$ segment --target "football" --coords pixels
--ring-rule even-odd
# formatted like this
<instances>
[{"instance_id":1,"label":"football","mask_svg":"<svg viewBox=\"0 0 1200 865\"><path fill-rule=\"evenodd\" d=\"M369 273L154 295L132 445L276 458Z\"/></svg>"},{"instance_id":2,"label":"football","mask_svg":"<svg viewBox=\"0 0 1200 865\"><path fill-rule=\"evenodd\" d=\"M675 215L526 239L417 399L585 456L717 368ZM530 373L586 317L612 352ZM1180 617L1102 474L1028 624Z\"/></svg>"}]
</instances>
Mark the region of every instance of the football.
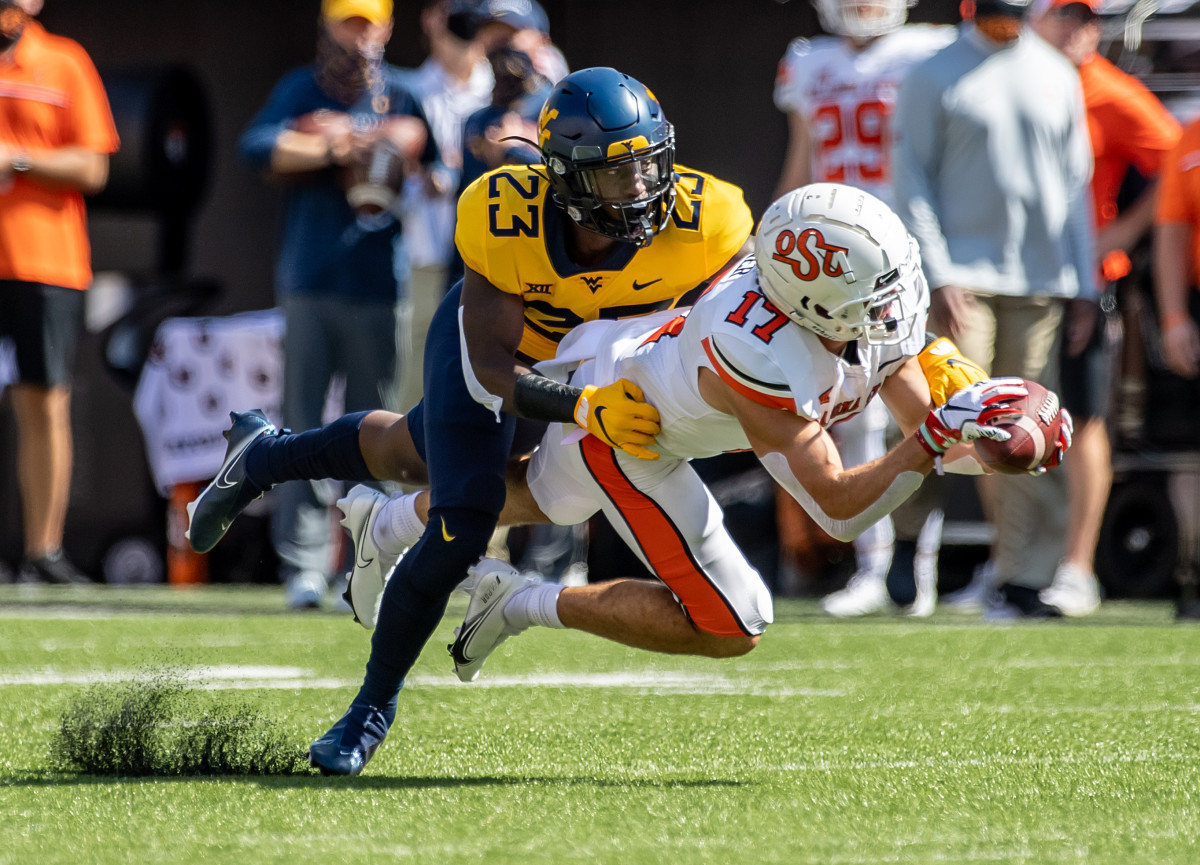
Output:
<instances>
[{"instance_id":1,"label":"football","mask_svg":"<svg viewBox=\"0 0 1200 865\"><path fill-rule=\"evenodd\" d=\"M978 438L974 443L978 458L993 471L1010 474L1026 473L1037 468L1053 453L1058 441L1062 420L1058 396L1035 381L1025 380L1029 395L1013 404L1021 412L994 424L1012 435L1007 441L1001 442Z\"/></svg>"}]
</instances>

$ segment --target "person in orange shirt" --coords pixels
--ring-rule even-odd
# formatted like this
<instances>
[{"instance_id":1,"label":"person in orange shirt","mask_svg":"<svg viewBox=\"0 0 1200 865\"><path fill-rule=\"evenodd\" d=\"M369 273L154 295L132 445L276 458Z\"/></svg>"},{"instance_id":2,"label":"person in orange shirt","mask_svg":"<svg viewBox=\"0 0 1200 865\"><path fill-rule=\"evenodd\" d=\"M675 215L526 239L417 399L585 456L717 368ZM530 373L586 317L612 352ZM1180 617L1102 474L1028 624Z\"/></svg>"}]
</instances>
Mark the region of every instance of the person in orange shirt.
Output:
<instances>
[{"instance_id":1,"label":"person in orange shirt","mask_svg":"<svg viewBox=\"0 0 1200 865\"><path fill-rule=\"evenodd\" d=\"M83 194L97 193L106 184L110 155L118 149L118 136L101 80L86 52L76 42L50 34L30 16L41 9L41 0L0 0L0 335L13 339L19 376L11 391L18 438L18 480L22 502L25 554L17 578L24 582L74 583L88 580L63 554L62 546L73 459L70 419L70 376L84 312L84 293L92 278Z\"/></svg>"},{"instance_id":2,"label":"person in orange shirt","mask_svg":"<svg viewBox=\"0 0 1200 865\"><path fill-rule=\"evenodd\" d=\"M1154 285L1162 342L1163 359L1170 371L1181 377L1193 379L1200 375L1200 332L1193 311L1198 303L1192 287L1200 284L1200 173L1200 119L1186 126L1177 147L1169 154L1163 169L1155 218Z\"/></svg>"},{"instance_id":3,"label":"person in orange shirt","mask_svg":"<svg viewBox=\"0 0 1200 865\"><path fill-rule=\"evenodd\" d=\"M1128 252L1149 230L1154 218L1155 181L1166 155L1180 138L1180 125L1144 85L1097 54L1102 24L1097 14L1099 0L1044 0L1034 16L1035 30L1079 69L1094 160L1092 189L1101 285L1110 285L1130 272ZM1084 616L1096 611L1101 601L1093 567L1099 532L1112 482L1111 450L1106 425L1110 391L1111 339L1106 338L1107 314L1090 301L1076 301L1093 307L1065 317L1061 357L1061 394L1075 421L1075 436L1067 472L1069 520L1066 549L1051 586L1041 592L1043 601L1059 608L1065 615ZM1118 214L1117 197L1130 166L1152 181L1137 200ZM1111 293L1105 292L1100 303L1111 311Z\"/></svg>"}]
</instances>

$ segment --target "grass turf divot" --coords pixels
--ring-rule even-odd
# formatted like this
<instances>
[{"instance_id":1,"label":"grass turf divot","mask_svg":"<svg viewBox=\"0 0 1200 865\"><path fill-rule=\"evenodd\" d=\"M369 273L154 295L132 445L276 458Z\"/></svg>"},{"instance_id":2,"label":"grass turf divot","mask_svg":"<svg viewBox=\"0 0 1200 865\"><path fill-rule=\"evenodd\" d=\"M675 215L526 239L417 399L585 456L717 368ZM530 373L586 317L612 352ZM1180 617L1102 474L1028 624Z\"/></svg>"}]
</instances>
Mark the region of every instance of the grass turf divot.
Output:
<instances>
[{"instance_id":1,"label":"grass turf divot","mask_svg":"<svg viewBox=\"0 0 1200 865\"><path fill-rule=\"evenodd\" d=\"M158 670L134 681L93 686L76 695L67 705L50 746L52 765L65 772L113 776L279 775L310 774L304 751L282 734L276 724L245 701L190 689L179 674L168 670Z\"/></svg>"}]
</instances>

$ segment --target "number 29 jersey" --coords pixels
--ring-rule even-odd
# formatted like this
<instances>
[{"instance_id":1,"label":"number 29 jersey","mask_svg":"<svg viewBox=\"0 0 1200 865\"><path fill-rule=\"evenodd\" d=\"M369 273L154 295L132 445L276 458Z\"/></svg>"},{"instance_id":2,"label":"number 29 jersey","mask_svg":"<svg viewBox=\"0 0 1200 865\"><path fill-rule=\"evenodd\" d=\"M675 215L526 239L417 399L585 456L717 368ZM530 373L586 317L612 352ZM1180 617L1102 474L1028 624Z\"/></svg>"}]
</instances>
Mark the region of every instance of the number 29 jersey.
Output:
<instances>
[{"instance_id":1,"label":"number 29 jersey","mask_svg":"<svg viewBox=\"0 0 1200 865\"><path fill-rule=\"evenodd\" d=\"M890 205L893 201L890 170L891 120L900 83L913 66L952 42L957 35L954 27L916 24L908 25L877 38L861 50L855 50L846 38L828 36L793 40L779 64L774 91L774 102L781 111L797 113L806 122L811 134L812 172L813 181L846 183L864 189Z\"/></svg>"},{"instance_id":2,"label":"number 29 jersey","mask_svg":"<svg viewBox=\"0 0 1200 865\"><path fill-rule=\"evenodd\" d=\"M618 243L605 261L585 268L572 263L566 254L567 215L552 200L544 165L506 166L487 173L470 185L459 199L455 242L464 262L502 292L522 296L525 308L524 332L517 356L528 363L553 358L563 337L581 323L598 319L624 319L691 303L690 291L711 277L738 252L750 235L753 220L739 188L712 176L677 165L676 202L670 219L648 246L640 248L631 243Z\"/></svg>"}]
</instances>

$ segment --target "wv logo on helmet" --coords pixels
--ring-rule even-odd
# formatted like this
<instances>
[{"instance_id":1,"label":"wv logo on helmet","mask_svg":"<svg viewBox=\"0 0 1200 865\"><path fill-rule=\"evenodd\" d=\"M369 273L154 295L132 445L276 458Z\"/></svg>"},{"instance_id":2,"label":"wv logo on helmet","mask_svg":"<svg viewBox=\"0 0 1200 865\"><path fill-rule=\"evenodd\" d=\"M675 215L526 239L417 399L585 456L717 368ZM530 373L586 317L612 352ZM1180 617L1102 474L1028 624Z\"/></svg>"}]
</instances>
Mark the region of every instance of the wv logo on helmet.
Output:
<instances>
[{"instance_id":1,"label":"wv logo on helmet","mask_svg":"<svg viewBox=\"0 0 1200 865\"><path fill-rule=\"evenodd\" d=\"M789 265L797 278L803 281L812 281L820 274L831 277L845 277L847 282L853 281L853 275L846 255L848 248L834 245L827 242L820 230L809 228L801 232L798 236L789 229L781 230L776 238L773 259Z\"/></svg>"}]
</instances>

